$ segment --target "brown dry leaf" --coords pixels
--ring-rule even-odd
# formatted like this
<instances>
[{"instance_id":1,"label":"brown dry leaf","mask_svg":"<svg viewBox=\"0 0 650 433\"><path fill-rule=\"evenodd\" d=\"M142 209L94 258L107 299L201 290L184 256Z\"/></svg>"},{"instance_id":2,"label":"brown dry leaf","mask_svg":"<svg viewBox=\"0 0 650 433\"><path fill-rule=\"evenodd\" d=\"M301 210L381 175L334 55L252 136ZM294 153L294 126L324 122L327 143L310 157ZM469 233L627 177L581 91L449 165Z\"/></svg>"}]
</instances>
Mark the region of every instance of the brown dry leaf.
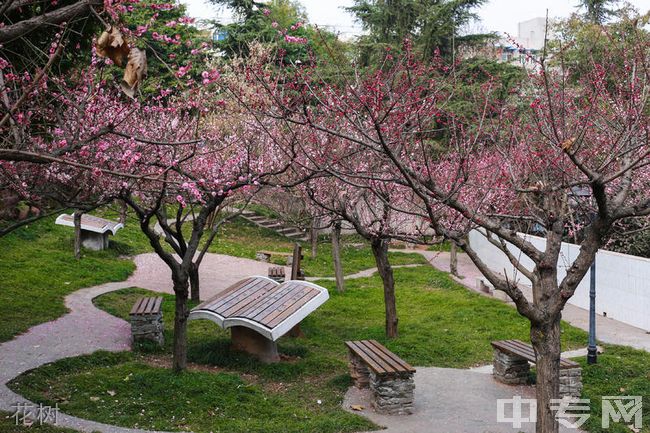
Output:
<instances>
[{"instance_id":1,"label":"brown dry leaf","mask_svg":"<svg viewBox=\"0 0 650 433\"><path fill-rule=\"evenodd\" d=\"M365 408L363 406L359 405L352 405L350 406L352 410L357 411L361 411Z\"/></svg>"},{"instance_id":2,"label":"brown dry leaf","mask_svg":"<svg viewBox=\"0 0 650 433\"><path fill-rule=\"evenodd\" d=\"M577 138L573 137L566 140L562 143L562 148L564 151L568 151L572 146L575 143L576 139Z\"/></svg>"},{"instance_id":3,"label":"brown dry leaf","mask_svg":"<svg viewBox=\"0 0 650 433\"><path fill-rule=\"evenodd\" d=\"M129 54L127 66L126 67L121 85L123 91L133 99L137 88L147 74L147 60L145 51L134 47Z\"/></svg>"},{"instance_id":4,"label":"brown dry leaf","mask_svg":"<svg viewBox=\"0 0 650 433\"><path fill-rule=\"evenodd\" d=\"M102 33L98 39L96 45L97 54L102 57L109 57L117 66L122 67L126 64L130 51L127 40L126 40L118 29L114 27L111 27Z\"/></svg>"}]
</instances>

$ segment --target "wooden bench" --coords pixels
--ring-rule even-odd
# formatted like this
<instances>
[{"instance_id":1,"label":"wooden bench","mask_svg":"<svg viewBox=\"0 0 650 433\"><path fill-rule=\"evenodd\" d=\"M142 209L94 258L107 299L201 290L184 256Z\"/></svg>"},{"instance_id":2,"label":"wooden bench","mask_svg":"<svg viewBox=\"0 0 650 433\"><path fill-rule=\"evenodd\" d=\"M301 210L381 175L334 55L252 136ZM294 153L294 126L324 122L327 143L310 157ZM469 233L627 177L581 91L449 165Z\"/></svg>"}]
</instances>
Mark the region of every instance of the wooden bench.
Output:
<instances>
[{"instance_id":1,"label":"wooden bench","mask_svg":"<svg viewBox=\"0 0 650 433\"><path fill-rule=\"evenodd\" d=\"M354 385L360 388L370 388L372 395L372 405L378 413L389 414L409 414L413 413L414 393L415 386L413 376L416 370L406 362L375 340L346 341L345 343L349 351L349 362L350 374L354 381Z\"/></svg>"},{"instance_id":2,"label":"wooden bench","mask_svg":"<svg viewBox=\"0 0 650 433\"><path fill-rule=\"evenodd\" d=\"M284 282L285 278L285 271L284 267L278 266L274 266L276 267L269 267L268 272L268 277L277 282L280 283Z\"/></svg>"},{"instance_id":3,"label":"wooden bench","mask_svg":"<svg viewBox=\"0 0 650 433\"><path fill-rule=\"evenodd\" d=\"M134 342L142 341L146 340L153 341L161 345L164 345L164 329L162 311L162 297L142 297L137 300L129 314L130 318L132 338Z\"/></svg>"},{"instance_id":4,"label":"wooden bench","mask_svg":"<svg viewBox=\"0 0 650 433\"><path fill-rule=\"evenodd\" d=\"M292 257L292 253L279 252L273 251L262 250L256 252L256 259L260 261L266 262L270 262L272 256L279 257L284 257L287 261L287 265L291 265L290 261L291 261Z\"/></svg>"},{"instance_id":5,"label":"wooden bench","mask_svg":"<svg viewBox=\"0 0 650 433\"><path fill-rule=\"evenodd\" d=\"M519 340L503 340L491 342L494 352L493 374L496 379L503 383L520 385L528 383L530 363L536 363L536 355L532 346ZM581 372L581 368L579 364L568 359L560 358L560 397L580 397L582 389Z\"/></svg>"}]
</instances>

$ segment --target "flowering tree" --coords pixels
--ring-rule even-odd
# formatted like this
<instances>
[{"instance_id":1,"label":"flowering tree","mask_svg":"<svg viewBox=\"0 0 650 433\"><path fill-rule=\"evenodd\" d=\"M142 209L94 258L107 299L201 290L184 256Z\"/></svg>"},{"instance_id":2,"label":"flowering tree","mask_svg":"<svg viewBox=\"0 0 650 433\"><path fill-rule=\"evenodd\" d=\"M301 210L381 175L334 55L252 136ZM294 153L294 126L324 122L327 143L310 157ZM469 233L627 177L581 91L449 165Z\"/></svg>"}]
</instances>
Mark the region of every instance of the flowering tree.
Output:
<instances>
[{"instance_id":1,"label":"flowering tree","mask_svg":"<svg viewBox=\"0 0 650 433\"><path fill-rule=\"evenodd\" d=\"M498 90L490 80L481 86L481 92L471 94L473 111L460 116L453 112L453 101L458 92L454 74L442 64L426 67L406 56L360 80L336 88L319 82L304 72L302 105L282 103L282 115L289 121L343 141L347 153L364 155L364 160L385 164L386 169L367 173L352 167L338 175L354 181L395 183L409 189L417 199L416 204L434 230L459 245L496 289L504 291L514 302L518 312L530 321L530 335L537 359L537 432L552 433L559 428L550 404L559 392L560 328L561 311L588 270L598 249L609 239L613 225L624 218L647 218L650 213L650 158L648 100L650 93L650 72L645 61L649 43L639 34L631 48L621 52L607 49L577 82L570 81L570 67L548 70L542 62L507 103L492 97ZM466 240L468 230L479 228L510 260L517 270L532 282L533 296L528 300L516 283L488 266ZM557 279L562 239L573 230L581 230L580 252L562 279ZM541 250L516 230L529 223L541 226L547 244ZM507 245L514 245L535 264L527 269ZM582 186L591 192L591 197L577 197L574 191ZM382 201L390 208L401 209L387 200Z\"/></svg>"},{"instance_id":2,"label":"flowering tree","mask_svg":"<svg viewBox=\"0 0 650 433\"><path fill-rule=\"evenodd\" d=\"M394 338L398 336L398 322L393 271L389 260L388 251L391 239L398 239L420 242L426 242L427 224L412 211L414 197L411 191L393 180L392 169L382 159L370 158L353 147L349 147L346 140L318 130L310 136L311 142L301 148L310 167L318 175L304 184L302 188L313 204L322 209L334 225L334 239L338 242L341 221L347 221L356 232L370 243L377 267L383 283L386 324L385 329L387 338ZM336 130L338 134L355 133L344 129L347 125L340 124Z\"/></svg>"},{"instance_id":3,"label":"flowering tree","mask_svg":"<svg viewBox=\"0 0 650 433\"><path fill-rule=\"evenodd\" d=\"M254 193L260 184L267 182L290 182L293 177L291 162L296 153L291 150L297 137L286 137L277 121L260 119L251 114L251 106L264 106L263 93L246 84L246 75L240 75L235 67L225 78L201 61L194 63L205 65L199 74L190 73L190 62L183 65L167 64L178 85L173 89L163 85L148 90L146 97L139 97L137 90L142 73L134 83L127 82L129 93L111 79L107 65L130 66L132 51L141 56L144 51L133 46L129 40L154 32L153 27L130 29L119 24L120 13L130 13L132 6L123 6L108 17L113 23L99 39L88 64L70 70L64 75L48 74L51 66L64 50L62 30L51 45L48 63L34 76L19 74L17 65L0 57L0 67L6 79L2 92L5 109L0 126L4 143L0 150L0 177L3 186L27 200L36 200L43 191L60 193L64 205L86 203L97 206L118 198L128 204L137 215L141 228L155 251L171 269L176 302L174 333L174 370L183 370L186 365L186 336L190 280L198 290L198 267L219 225L214 216L228 198ZM154 39L171 47L193 42L151 33ZM168 9L169 4L151 3L151 7Z\"/></svg>"},{"instance_id":4,"label":"flowering tree","mask_svg":"<svg viewBox=\"0 0 650 433\"><path fill-rule=\"evenodd\" d=\"M357 233L370 243L377 267L383 283L385 314L385 330L387 338L396 338L398 334L398 319L393 271L389 259L388 250L392 239L406 239L422 242L426 231L422 226L427 226L422 219L418 220L411 214L404 212L404 196L410 196L410 192L397 184L382 181L363 183L344 180L333 176L326 178L321 177L305 185L313 202L334 216L334 224L339 224L338 230L340 231L340 220L345 221L352 225ZM361 171L362 165L356 166Z\"/></svg>"}]
</instances>

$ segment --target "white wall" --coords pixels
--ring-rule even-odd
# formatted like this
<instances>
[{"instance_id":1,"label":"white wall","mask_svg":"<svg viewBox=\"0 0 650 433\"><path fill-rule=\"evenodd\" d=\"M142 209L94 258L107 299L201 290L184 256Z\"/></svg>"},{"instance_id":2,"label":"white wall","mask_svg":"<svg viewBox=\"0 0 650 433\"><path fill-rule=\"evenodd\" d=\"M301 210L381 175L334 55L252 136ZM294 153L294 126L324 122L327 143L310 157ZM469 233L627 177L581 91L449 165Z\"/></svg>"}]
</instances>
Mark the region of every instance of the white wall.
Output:
<instances>
[{"instance_id":1,"label":"white wall","mask_svg":"<svg viewBox=\"0 0 650 433\"><path fill-rule=\"evenodd\" d=\"M650 259L601 250L596 255L596 313L601 314L606 313L607 317L650 331ZM504 253L492 244L479 232L475 230L469 234L470 245L492 270L505 274L523 285L531 286L530 281L521 274L517 274ZM562 279L578 254L579 247L573 244L563 243L558 270L558 280ZM584 309L589 309L589 295L590 273L588 272L583 279L569 303ZM534 266L531 260L512 245L508 244L509 249L528 270ZM543 250L546 239L522 234L538 248Z\"/></svg>"},{"instance_id":2,"label":"white wall","mask_svg":"<svg viewBox=\"0 0 650 433\"><path fill-rule=\"evenodd\" d=\"M516 40L519 44L523 45L525 49L539 50L543 49L546 37L551 41L554 37L553 29L554 21L550 18L548 28L548 36L547 31L546 18L542 17L539 17L518 23L518 36Z\"/></svg>"}]
</instances>

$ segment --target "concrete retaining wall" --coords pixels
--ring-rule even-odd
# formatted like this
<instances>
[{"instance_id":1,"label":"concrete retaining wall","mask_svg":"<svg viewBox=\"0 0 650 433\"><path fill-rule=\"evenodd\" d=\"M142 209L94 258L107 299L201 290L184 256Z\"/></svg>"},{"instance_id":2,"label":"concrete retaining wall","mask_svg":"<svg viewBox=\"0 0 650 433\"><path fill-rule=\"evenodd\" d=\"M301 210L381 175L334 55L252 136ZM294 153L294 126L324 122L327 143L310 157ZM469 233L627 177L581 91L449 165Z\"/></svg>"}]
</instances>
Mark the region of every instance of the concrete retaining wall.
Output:
<instances>
[{"instance_id":1,"label":"concrete retaining wall","mask_svg":"<svg viewBox=\"0 0 650 433\"><path fill-rule=\"evenodd\" d=\"M601 250L596 256L596 309L597 313L645 330L650 332L650 259ZM495 271L507 274L508 278L515 279L521 284L531 286L530 281L514 269L503 252L493 245L479 231L473 230L469 236L471 246L488 266ZM579 246L573 244L563 243L558 270L558 280L562 280L579 252ZM583 279L569 303L584 309L589 309L589 289L590 273L588 272ZM528 270L533 268L533 262L513 245L508 244L509 249ZM519 234L525 237L539 249L544 249L546 239L529 235Z\"/></svg>"}]
</instances>

